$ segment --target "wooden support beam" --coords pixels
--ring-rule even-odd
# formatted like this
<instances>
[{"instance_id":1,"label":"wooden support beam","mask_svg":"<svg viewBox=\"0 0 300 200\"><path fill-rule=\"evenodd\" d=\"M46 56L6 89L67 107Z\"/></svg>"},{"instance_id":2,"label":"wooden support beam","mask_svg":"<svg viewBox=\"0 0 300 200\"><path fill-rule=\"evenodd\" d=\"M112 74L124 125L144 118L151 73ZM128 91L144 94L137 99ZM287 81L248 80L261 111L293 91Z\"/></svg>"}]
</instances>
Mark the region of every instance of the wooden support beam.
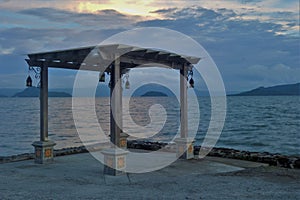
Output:
<instances>
[{"instance_id":1,"label":"wooden support beam","mask_svg":"<svg viewBox=\"0 0 300 200\"><path fill-rule=\"evenodd\" d=\"M114 64L111 69L111 79L110 100L110 122L111 138L110 138L112 143L119 147L120 145L120 136L122 129L122 98L121 77L121 73L120 60L118 56L116 56L116 58L114 62Z\"/></svg>"},{"instance_id":2,"label":"wooden support beam","mask_svg":"<svg viewBox=\"0 0 300 200\"><path fill-rule=\"evenodd\" d=\"M187 111L188 113L187 100L187 68L184 64L180 70L180 113L181 131L181 138L187 138L188 136L188 118Z\"/></svg>"},{"instance_id":3,"label":"wooden support beam","mask_svg":"<svg viewBox=\"0 0 300 200\"><path fill-rule=\"evenodd\" d=\"M38 66L41 67L40 78L40 141L35 141L32 145L34 146L35 150L35 163L43 164L45 163L49 163L53 162L53 149L55 145L55 143L49 140L48 139L48 66L45 62L42 64Z\"/></svg>"},{"instance_id":4,"label":"wooden support beam","mask_svg":"<svg viewBox=\"0 0 300 200\"><path fill-rule=\"evenodd\" d=\"M40 141L47 141L48 139L48 66L44 64L41 68L40 83Z\"/></svg>"}]
</instances>

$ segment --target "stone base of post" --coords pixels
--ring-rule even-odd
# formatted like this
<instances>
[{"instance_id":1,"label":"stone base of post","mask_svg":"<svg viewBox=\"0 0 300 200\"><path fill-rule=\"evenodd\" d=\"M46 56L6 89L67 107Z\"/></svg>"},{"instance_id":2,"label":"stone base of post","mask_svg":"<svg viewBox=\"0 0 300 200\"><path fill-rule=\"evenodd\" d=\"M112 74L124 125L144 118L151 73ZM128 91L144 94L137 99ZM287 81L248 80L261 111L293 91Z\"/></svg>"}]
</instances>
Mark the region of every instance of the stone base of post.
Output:
<instances>
[{"instance_id":1,"label":"stone base of post","mask_svg":"<svg viewBox=\"0 0 300 200\"><path fill-rule=\"evenodd\" d=\"M126 174L125 170L126 168L126 156L128 153L129 152L122 149L118 149L110 148L102 151L101 152L104 156L104 174L107 175L116 176Z\"/></svg>"},{"instance_id":2,"label":"stone base of post","mask_svg":"<svg viewBox=\"0 0 300 200\"><path fill-rule=\"evenodd\" d=\"M42 164L49 163L53 162L53 156L54 158L53 152L53 148L57 144L51 141L37 141L32 144L34 146L35 150L35 163Z\"/></svg>"},{"instance_id":3,"label":"stone base of post","mask_svg":"<svg viewBox=\"0 0 300 200\"><path fill-rule=\"evenodd\" d=\"M178 158L183 159L193 159L194 157L194 145L193 147L194 140L191 138L177 138L175 139L176 147L176 153Z\"/></svg>"}]
</instances>

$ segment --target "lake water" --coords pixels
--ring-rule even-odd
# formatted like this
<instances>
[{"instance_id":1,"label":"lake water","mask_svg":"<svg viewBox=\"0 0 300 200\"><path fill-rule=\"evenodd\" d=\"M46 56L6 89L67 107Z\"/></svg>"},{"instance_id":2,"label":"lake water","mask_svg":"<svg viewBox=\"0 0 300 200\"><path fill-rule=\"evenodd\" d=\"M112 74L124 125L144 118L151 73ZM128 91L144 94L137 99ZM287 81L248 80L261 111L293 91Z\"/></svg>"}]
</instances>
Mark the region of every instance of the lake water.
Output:
<instances>
[{"instance_id":1,"label":"lake water","mask_svg":"<svg viewBox=\"0 0 300 200\"><path fill-rule=\"evenodd\" d=\"M300 149L300 105L299 107L300 100L299 96L274 96L270 97L227 97L227 114L225 124L221 135L216 146L252 151L278 153L289 155L299 155ZM129 102L129 110L130 116L125 114L123 123L124 129L129 131L133 137L141 137L145 140L162 141L167 142L172 140L180 127L179 117L180 119L179 104L175 98L163 97L131 98ZM32 142L39 140L39 98L0 98L0 156L5 156L30 152L33 152ZM77 132L72 113L72 98L49 98L49 138L58 144L54 147L57 149L68 147L82 146L82 143ZM196 144L201 144L204 137L207 131L211 115L210 102L210 98L206 97L199 97L200 111L200 124L197 131L196 140ZM96 111L99 123L107 136L109 133L109 98L96 98ZM150 122L159 125L164 120L163 115L157 114L152 117L157 119L151 122L148 112L150 107L155 104L159 104L165 108L166 120L162 129L156 134L144 130ZM87 122L88 126L79 127L92 135L95 132L94 125L88 124L89 118L82 116ZM189 116L193 116L196 104L190 102ZM162 107L156 106L152 110L159 113ZM89 99L81 98L82 103ZM129 100L125 97L124 101Z\"/></svg>"}]
</instances>

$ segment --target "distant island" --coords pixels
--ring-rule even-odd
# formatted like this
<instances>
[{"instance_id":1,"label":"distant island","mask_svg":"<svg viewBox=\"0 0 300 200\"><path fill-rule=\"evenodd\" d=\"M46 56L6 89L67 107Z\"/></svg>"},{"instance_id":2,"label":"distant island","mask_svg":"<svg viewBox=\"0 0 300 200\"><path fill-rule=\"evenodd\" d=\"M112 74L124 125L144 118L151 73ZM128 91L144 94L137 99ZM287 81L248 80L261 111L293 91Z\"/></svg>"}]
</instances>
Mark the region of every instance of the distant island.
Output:
<instances>
[{"instance_id":1,"label":"distant island","mask_svg":"<svg viewBox=\"0 0 300 200\"><path fill-rule=\"evenodd\" d=\"M161 85L154 83L151 83L143 85L135 90L132 95L134 97L141 97L145 95L148 96L162 96L175 97L175 94L168 88L162 85ZM126 89L124 95L126 96Z\"/></svg>"},{"instance_id":2,"label":"distant island","mask_svg":"<svg viewBox=\"0 0 300 200\"><path fill-rule=\"evenodd\" d=\"M269 87L261 87L248 91L236 94L228 95L231 96L285 96L283 95L290 96L296 96L300 95L300 83L295 83L297 84L292 84L280 85Z\"/></svg>"},{"instance_id":3,"label":"distant island","mask_svg":"<svg viewBox=\"0 0 300 200\"><path fill-rule=\"evenodd\" d=\"M9 97L1 94L0 94L0 98L5 97Z\"/></svg>"},{"instance_id":4,"label":"distant island","mask_svg":"<svg viewBox=\"0 0 300 200\"><path fill-rule=\"evenodd\" d=\"M40 91L40 89L36 87L30 87L23 90L24 91L19 92L12 96L13 97L39 97ZM50 97L70 97L73 96L65 92L49 92L48 95Z\"/></svg>"},{"instance_id":5,"label":"distant island","mask_svg":"<svg viewBox=\"0 0 300 200\"><path fill-rule=\"evenodd\" d=\"M151 91L147 92L140 96L143 97L167 97L168 95L164 93L156 91Z\"/></svg>"}]
</instances>

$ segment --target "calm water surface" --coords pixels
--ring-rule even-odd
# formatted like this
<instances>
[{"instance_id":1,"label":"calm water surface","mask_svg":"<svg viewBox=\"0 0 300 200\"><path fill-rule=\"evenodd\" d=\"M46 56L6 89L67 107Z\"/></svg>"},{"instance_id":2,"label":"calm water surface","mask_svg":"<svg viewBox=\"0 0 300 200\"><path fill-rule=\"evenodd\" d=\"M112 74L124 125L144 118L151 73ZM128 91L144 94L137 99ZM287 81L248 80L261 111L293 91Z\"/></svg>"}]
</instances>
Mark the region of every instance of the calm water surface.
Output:
<instances>
[{"instance_id":1,"label":"calm water surface","mask_svg":"<svg viewBox=\"0 0 300 200\"><path fill-rule=\"evenodd\" d=\"M295 96L277 96L273 97L227 97L227 115L225 125L220 138L217 144L218 147L225 147L252 151L278 153L290 155L300 155L300 129L300 98ZM131 139L142 138L145 140L162 141L167 142L172 140L178 131L180 127L179 119L180 115L178 102L175 98L161 97L148 98L131 98L130 100L125 98L124 102L129 102L129 114L124 113L124 119L123 123L124 129L131 133ZM5 156L29 152L33 152L32 142L39 139L39 98L0 98L0 156ZM49 138L57 143L56 148L73 147L82 145L75 126L72 113L72 98L49 98ZM210 104L210 99L206 97L199 97L200 111L200 124L198 128L196 138L197 144L201 144L204 137L207 131L211 115ZM109 98L96 98L96 108L97 118L105 134L109 134ZM96 140L95 133L97 124L88 124L91 120L83 114L81 118L87 121L80 128L91 135L91 141ZM196 105L189 101L189 122L193 122L195 115ZM165 121L166 121L159 131L159 133L148 131L147 126L152 125L159 127ZM151 117L150 109L156 114ZM88 101L88 99L82 98L82 102ZM82 110L88 110L91 108L86 108Z\"/></svg>"}]
</instances>

